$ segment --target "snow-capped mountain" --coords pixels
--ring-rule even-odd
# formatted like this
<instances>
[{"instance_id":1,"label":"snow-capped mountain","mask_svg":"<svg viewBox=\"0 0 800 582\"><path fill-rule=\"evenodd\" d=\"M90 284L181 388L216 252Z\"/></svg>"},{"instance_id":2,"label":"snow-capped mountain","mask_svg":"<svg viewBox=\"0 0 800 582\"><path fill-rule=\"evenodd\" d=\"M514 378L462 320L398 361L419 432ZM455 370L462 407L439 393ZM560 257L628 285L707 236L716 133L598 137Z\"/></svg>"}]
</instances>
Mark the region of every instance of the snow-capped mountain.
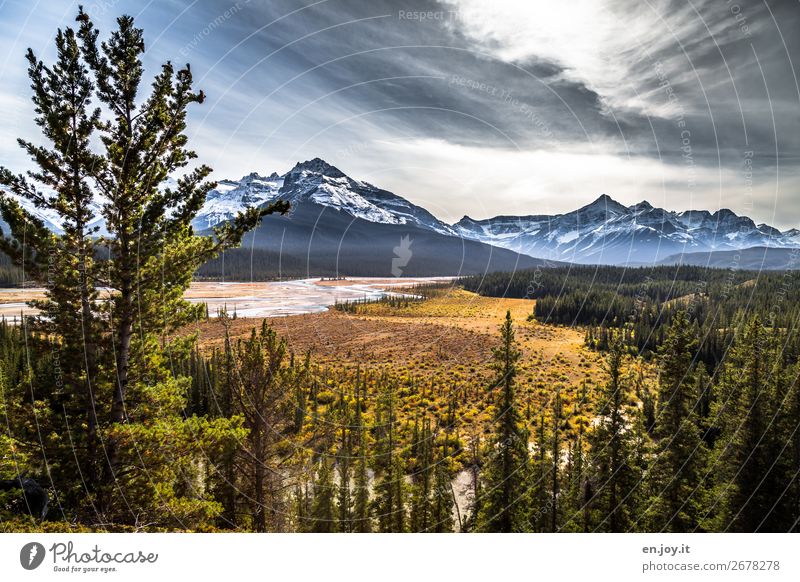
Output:
<instances>
[{"instance_id":1,"label":"snow-capped mountain","mask_svg":"<svg viewBox=\"0 0 800 582\"><path fill-rule=\"evenodd\" d=\"M800 247L800 230L793 228L782 233L784 240L788 241L797 246Z\"/></svg>"},{"instance_id":2,"label":"snow-capped mountain","mask_svg":"<svg viewBox=\"0 0 800 582\"><path fill-rule=\"evenodd\" d=\"M749 218L723 208L713 213L703 210L674 212L654 207L646 201L627 207L604 194L590 204L566 214L530 216L501 216L484 220L474 220L466 216L453 226L460 236L533 256L571 262L599 264L621 264L652 263L681 253L735 250L756 247L787 248L800 246L800 233L793 230L783 232L765 224L757 225Z\"/></svg>"},{"instance_id":3,"label":"snow-capped mountain","mask_svg":"<svg viewBox=\"0 0 800 582\"><path fill-rule=\"evenodd\" d=\"M257 173L253 172L237 182L230 180L221 180L215 189L208 193L203 208L193 222L195 229L202 231L233 218L241 211L252 206L259 207L276 198L283 183L283 178L274 173L266 178Z\"/></svg>"},{"instance_id":4,"label":"snow-capped mountain","mask_svg":"<svg viewBox=\"0 0 800 582\"><path fill-rule=\"evenodd\" d=\"M30 200L18 196L4 187L0 187L4 194L13 199L25 210L33 216L41 220L46 228L54 232L59 233L63 232L61 220L56 211L48 209L37 208ZM94 218L89 223L88 228L97 228L97 236L107 234L104 225L104 220L101 214L101 206L100 201L96 201L91 204ZM0 220L0 225L3 229L4 234L8 234L6 224Z\"/></svg>"},{"instance_id":5,"label":"snow-capped mountain","mask_svg":"<svg viewBox=\"0 0 800 582\"><path fill-rule=\"evenodd\" d=\"M297 164L283 175L273 174L267 178L252 174L238 181L223 181L209 195L193 226L201 232L251 206L262 206L279 199L289 201L291 208L287 216L267 215L259 227L245 237L244 247L276 254L275 265L278 269L293 269L310 274L317 273L383 276L454 275L533 267L542 264L541 260L457 236L452 227L439 220L426 210L401 197L368 183L354 179L319 158ZM397 248L402 248L404 266L398 263ZM252 255L247 254L247 264L253 267ZM227 264L238 259L234 251Z\"/></svg>"},{"instance_id":6,"label":"snow-capped mountain","mask_svg":"<svg viewBox=\"0 0 800 582\"><path fill-rule=\"evenodd\" d=\"M416 225L442 234L455 235L451 227L436 218L426 210L401 197L365 182L352 179L335 167L318 158L294 165L290 171L279 177L275 172L266 179L254 173L237 181L222 180L214 191L209 192L205 205L194 222L195 229L204 230L220 222L231 218L240 211L250 206L260 206L278 199L288 200L295 206L300 203L308 202L374 223L401 225Z\"/></svg>"},{"instance_id":7,"label":"snow-capped mountain","mask_svg":"<svg viewBox=\"0 0 800 582\"><path fill-rule=\"evenodd\" d=\"M501 216L477 221L466 216L454 225L448 225L420 207L399 196L368 183L353 179L319 158L297 164L281 177L274 173L266 179L252 173L238 182L224 181L211 194L194 224L200 231L231 217L249 205L262 205L279 198L290 201L294 210L311 204L314 208L332 210L352 221L358 219L374 224L412 227L507 249L524 255L551 260L598 264L638 264L655 262L684 253L736 250L755 247L788 248L800 247L800 230L782 232L766 224L756 224L749 218L723 208L713 213L706 210L668 211L644 201L628 207L604 194L591 203L572 212L555 215Z\"/></svg>"}]
</instances>

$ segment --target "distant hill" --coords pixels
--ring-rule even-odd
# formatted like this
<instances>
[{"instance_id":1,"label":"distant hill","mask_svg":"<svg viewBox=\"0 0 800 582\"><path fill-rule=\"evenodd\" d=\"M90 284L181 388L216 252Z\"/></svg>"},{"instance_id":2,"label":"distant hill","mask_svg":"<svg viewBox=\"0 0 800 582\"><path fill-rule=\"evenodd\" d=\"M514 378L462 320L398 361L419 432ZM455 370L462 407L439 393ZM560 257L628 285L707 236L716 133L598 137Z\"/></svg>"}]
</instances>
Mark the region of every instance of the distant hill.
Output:
<instances>
[{"instance_id":1,"label":"distant hill","mask_svg":"<svg viewBox=\"0 0 800 582\"><path fill-rule=\"evenodd\" d=\"M728 269L759 270L795 270L800 269L800 249L755 247L739 250L685 253L672 255L659 262L665 265L679 264L698 266L704 266Z\"/></svg>"}]
</instances>

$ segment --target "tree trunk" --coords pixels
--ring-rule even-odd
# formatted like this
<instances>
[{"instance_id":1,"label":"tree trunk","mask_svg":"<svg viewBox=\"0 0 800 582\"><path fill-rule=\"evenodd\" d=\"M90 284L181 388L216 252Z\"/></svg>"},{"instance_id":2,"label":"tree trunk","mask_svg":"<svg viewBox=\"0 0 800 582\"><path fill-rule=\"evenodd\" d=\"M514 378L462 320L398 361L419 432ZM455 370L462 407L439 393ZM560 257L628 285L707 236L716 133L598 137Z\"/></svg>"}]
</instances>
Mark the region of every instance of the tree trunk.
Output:
<instances>
[{"instance_id":1,"label":"tree trunk","mask_svg":"<svg viewBox=\"0 0 800 582\"><path fill-rule=\"evenodd\" d=\"M621 405L620 400L618 383L615 382L614 401L614 408L612 412L612 439L611 446L612 450L611 467L611 479L609 500L610 530L615 533L619 532L618 505L618 485L620 468L620 433L622 429L622 424L619 411Z\"/></svg>"},{"instance_id":2,"label":"tree trunk","mask_svg":"<svg viewBox=\"0 0 800 582\"><path fill-rule=\"evenodd\" d=\"M132 307L133 303L130 279L123 280L120 299L121 311L118 333L118 342L116 360L117 381L115 387L111 411L111 421L115 423L121 423L125 421L125 399L128 387L128 376L130 356L130 349L133 327Z\"/></svg>"},{"instance_id":3,"label":"tree trunk","mask_svg":"<svg viewBox=\"0 0 800 582\"><path fill-rule=\"evenodd\" d=\"M261 411L256 410L255 413L256 422L252 430L253 439L254 467L254 529L258 532L266 532L265 507L265 497L264 493L265 483L265 466L264 451L260 417Z\"/></svg>"},{"instance_id":4,"label":"tree trunk","mask_svg":"<svg viewBox=\"0 0 800 582\"><path fill-rule=\"evenodd\" d=\"M117 330L116 360L117 382L115 383L110 415L112 424L120 424L126 421L125 402L128 385L128 373L130 357L130 348L133 330L133 315L132 310L133 300L130 282L130 278L123 277L120 292L120 318ZM119 463L119 449L115 438L111 437L107 440L108 473L104 480L104 485L113 486Z\"/></svg>"},{"instance_id":5,"label":"tree trunk","mask_svg":"<svg viewBox=\"0 0 800 582\"><path fill-rule=\"evenodd\" d=\"M85 240L82 239L80 253L81 293L82 323L82 332L84 351L86 399L87 435L87 456L86 479L87 485L91 491L96 489L98 476L97 467L97 413L94 389L97 378L97 352L94 334L92 307L89 297L89 291L86 270L86 260L87 252ZM79 232L84 233L82 224L79 228Z\"/></svg>"}]
</instances>

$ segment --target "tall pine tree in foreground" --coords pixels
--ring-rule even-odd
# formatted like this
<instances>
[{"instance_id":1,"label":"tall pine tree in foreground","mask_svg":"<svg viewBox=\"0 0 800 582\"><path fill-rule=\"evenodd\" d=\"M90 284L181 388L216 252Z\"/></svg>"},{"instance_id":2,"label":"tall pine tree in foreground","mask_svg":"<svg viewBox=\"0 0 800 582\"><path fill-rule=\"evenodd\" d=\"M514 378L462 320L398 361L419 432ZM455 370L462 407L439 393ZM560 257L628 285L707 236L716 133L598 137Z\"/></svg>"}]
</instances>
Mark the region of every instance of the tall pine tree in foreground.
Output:
<instances>
[{"instance_id":1,"label":"tall pine tree in foreground","mask_svg":"<svg viewBox=\"0 0 800 582\"><path fill-rule=\"evenodd\" d=\"M623 376L624 344L620 333L615 333L610 341L609 352L606 361L607 382L601 388L597 423L590 436L592 469L595 487L592 505L595 520L594 531L622 532L629 531L636 516L636 496L634 491L639 485L639 478L631 459L633 452L631 425L632 416L627 409L628 395Z\"/></svg>"},{"instance_id":2,"label":"tall pine tree in foreground","mask_svg":"<svg viewBox=\"0 0 800 582\"><path fill-rule=\"evenodd\" d=\"M67 29L56 34L56 62L48 67L29 49L27 57L37 123L46 139L43 146L21 139L17 142L39 168L25 176L12 174L7 168L0 168L0 182L19 198L26 200L37 208L57 214L61 219L62 233L50 233L42 223L23 210L16 200L0 191L0 212L12 231L0 239L0 250L9 255L16 264L24 267L27 275L45 286L45 300L32 302L47 317L33 323L52 338L53 391L45 387L35 397L55 404L61 414L55 417L57 424L49 428L60 434L71 434L73 438L60 441L44 455L52 459L47 470L58 484L65 503L76 503L85 498L90 501L83 507L88 511L96 495L98 468L96 391L102 388L97 385L99 318L94 306L99 294L94 286L96 274L93 237L98 230L89 225L93 218L92 193L86 171L100 161L89 146L99 117L99 110L91 108L93 85L90 73L82 59L78 39L73 29ZM83 489L73 477L76 464L86 483ZM66 487L66 479L72 480L76 487Z\"/></svg>"},{"instance_id":3,"label":"tall pine tree in foreground","mask_svg":"<svg viewBox=\"0 0 800 582\"><path fill-rule=\"evenodd\" d=\"M129 524L136 527L169 526L190 527L220 512L199 479L200 458L218 453L242 434L235 420L183 417L190 380L171 374L169 358L185 359L192 350L191 338L175 338L173 331L202 316L201 308L182 299L197 267L227 248L233 247L268 213L287 210L286 204L249 210L217 229L213 236L196 236L191 225L213 184L208 166L189 167L196 154L187 147L186 112L190 105L203 102L203 93L193 91L191 69L164 64L148 91L144 91L142 58L145 48L143 31L127 15L117 19L117 29L102 43L88 15L80 9L77 30L67 29L56 36L57 61L50 69L28 52L36 115L47 145L19 142L39 169L24 176L0 169L0 181L16 196L58 214L64 233L52 234L12 196L0 194L0 210L8 227L1 248L45 286L44 323L60 362L47 379L33 388L33 398L62 413L62 433L76 439L64 454L75 452L85 489L69 512L96 522ZM51 472L56 491L74 489L74 473ZM74 467L75 460L56 451L47 464ZM89 225L102 217L107 233L101 237ZM175 187L163 187L168 177L178 176ZM92 98L103 108L89 109ZM61 381L63 389L52 390Z\"/></svg>"},{"instance_id":4,"label":"tall pine tree in foreground","mask_svg":"<svg viewBox=\"0 0 800 582\"><path fill-rule=\"evenodd\" d=\"M521 426L521 419L515 394L516 365L521 355L516 343L512 319L509 310L500 329L501 345L493 349L494 367L497 374L492 387L496 394L496 414L494 420L494 433L486 449L482 479L483 483L482 497L476 530L486 532L517 532L525 530L526 494L526 487L529 473L528 462L528 435Z\"/></svg>"}]
</instances>

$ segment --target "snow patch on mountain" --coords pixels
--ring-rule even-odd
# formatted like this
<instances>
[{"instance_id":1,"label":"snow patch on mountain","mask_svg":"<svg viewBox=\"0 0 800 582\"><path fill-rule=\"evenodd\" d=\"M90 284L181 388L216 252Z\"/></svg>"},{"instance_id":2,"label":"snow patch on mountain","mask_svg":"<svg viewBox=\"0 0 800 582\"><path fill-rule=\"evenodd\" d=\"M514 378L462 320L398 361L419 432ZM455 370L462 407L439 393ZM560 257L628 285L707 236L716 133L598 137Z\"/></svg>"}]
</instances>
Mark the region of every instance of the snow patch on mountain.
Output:
<instances>
[{"instance_id":1,"label":"snow patch on mountain","mask_svg":"<svg viewBox=\"0 0 800 582\"><path fill-rule=\"evenodd\" d=\"M242 178L238 181L226 180L219 181L216 187L207 194L205 202L201 210L193 221L194 228L199 231L207 230L226 221L233 219L238 213L251 207L260 207L276 199L284 180L276 174L265 177L254 172Z\"/></svg>"}]
</instances>

